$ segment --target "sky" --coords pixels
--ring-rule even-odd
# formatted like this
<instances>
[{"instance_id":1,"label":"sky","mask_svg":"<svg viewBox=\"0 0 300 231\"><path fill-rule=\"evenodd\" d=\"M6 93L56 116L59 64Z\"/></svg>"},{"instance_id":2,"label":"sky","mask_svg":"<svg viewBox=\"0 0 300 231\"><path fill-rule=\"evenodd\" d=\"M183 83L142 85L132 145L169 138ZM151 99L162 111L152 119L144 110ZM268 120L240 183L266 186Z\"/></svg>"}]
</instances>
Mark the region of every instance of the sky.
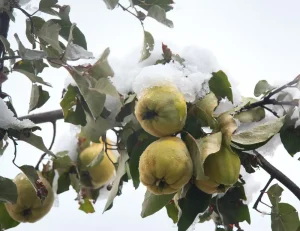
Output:
<instances>
[{"instance_id":1,"label":"sky","mask_svg":"<svg viewBox=\"0 0 300 231\"><path fill-rule=\"evenodd\" d=\"M272 83L283 83L292 79L300 73L300 17L299 13L300 2L296 0L283 1L275 0L229 1L217 0L213 1L195 0L184 1L177 0L173 11L167 14L174 24L174 28L170 29L151 19L145 19L145 29L152 33L153 37L168 44L180 47L194 45L208 49L212 51L226 72L240 82L239 89L244 96L253 96L253 89L258 80L265 79ZM35 224L21 224L12 231L63 230L67 227L75 231L84 229L91 230L114 230L123 229L151 231L156 230L172 231L177 228L167 216L166 211L162 210L150 217L142 219L140 215L145 188L141 187L136 191L130 183L124 186L122 196L115 199L114 207L102 215L105 200L98 201L95 207L96 213L88 215L78 210L78 206L75 200L76 194L72 191L60 195L55 205L48 215ZM131 15L119 9L109 11L101 0L89 0L81 1L59 0L60 5L71 4L71 20L76 23L86 36L88 46L88 50L99 56L106 47L110 47L111 52L110 56L120 59L138 47L142 47L143 39L143 31L138 21ZM4 90L12 96L15 107L19 115L26 115L28 111L31 83L26 77L20 74L14 73L9 76L9 80L3 85ZM47 68L41 75L45 80L53 85L53 89L48 89L52 98L40 109L35 110L34 113L58 109L62 90L68 73L62 69ZM287 154L283 147L278 147L274 156L266 157L270 162L298 184L300 180L298 176L299 163ZM250 226L246 223L242 226L246 231L263 230L270 230L270 217L261 215L252 209L253 202L258 194L258 190L249 206L252 221ZM17 164L35 164L41 155L40 151L26 144L19 142L18 149ZM13 179L19 170L10 163L13 157L13 148L11 144L5 154L0 159L0 175ZM16 12L16 22L11 24L8 38L11 42L11 46L17 48L13 34L18 33L23 43L28 46L27 40L23 34L25 30L25 18L20 12ZM57 141L54 150L59 148L62 142L67 141L70 127L59 120ZM42 131L36 132L43 137L46 144L50 143L52 136L51 124L42 124ZM292 204L299 212L300 202L286 189L282 197L282 201ZM269 176L261 169L252 176L255 181L262 182L258 189L263 187ZM214 230L212 222L196 225L195 230ZM261 206L262 209L268 212L268 208ZM127 6L127 1L120 1ZM266 197L264 201L269 202Z\"/></svg>"}]
</instances>

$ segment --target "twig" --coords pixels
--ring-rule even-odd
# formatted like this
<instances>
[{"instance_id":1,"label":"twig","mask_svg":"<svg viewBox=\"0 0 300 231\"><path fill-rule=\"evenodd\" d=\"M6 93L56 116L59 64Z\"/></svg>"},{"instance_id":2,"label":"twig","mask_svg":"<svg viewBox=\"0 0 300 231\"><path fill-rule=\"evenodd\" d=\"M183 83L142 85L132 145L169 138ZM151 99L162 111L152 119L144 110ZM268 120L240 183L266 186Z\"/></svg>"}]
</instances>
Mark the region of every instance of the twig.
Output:
<instances>
[{"instance_id":1,"label":"twig","mask_svg":"<svg viewBox=\"0 0 300 231\"><path fill-rule=\"evenodd\" d=\"M257 209L259 203L260 203L263 196L267 189L273 180L275 178L271 175L270 179L268 181L265 186L261 191L261 192L253 206L254 209L259 212L262 213L261 211Z\"/></svg>"},{"instance_id":2,"label":"twig","mask_svg":"<svg viewBox=\"0 0 300 231\"><path fill-rule=\"evenodd\" d=\"M264 105L261 106L261 107L272 113L275 117L279 118L280 116L277 114L278 113L269 108Z\"/></svg>"},{"instance_id":3,"label":"twig","mask_svg":"<svg viewBox=\"0 0 300 231\"><path fill-rule=\"evenodd\" d=\"M34 34L34 25L33 21L31 17L33 16L30 14L22 8L21 8L19 4L15 4L14 7L15 8L19 10L26 16L27 16L30 21L31 28L30 33L33 34Z\"/></svg>"},{"instance_id":4,"label":"twig","mask_svg":"<svg viewBox=\"0 0 300 231\"><path fill-rule=\"evenodd\" d=\"M144 28L143 21L136 15L127 9L130 7L127 8L122 5L123 4L118 3L118 7L119 6L125 11L126 11L132 15L139 20L143 28Z\"/></svg>"},{"instance_id":5,"label":"twig","mask_svg":"<svg viewBox=\"0 0 300 231\"><path fill-rule=\"evenodd\" d=\"M21 56L5 56L1 58L0 57L0 62L3 61L12 59L21 58Z\"/></svg>"},{"instance_id":6,"label":"twig","mask_svg":"<svg viewBox=\"0 0 300 231\"><path fill-rule=\"evenodd\" d=\"M12 161L14 165L18 168L20 167L15 163L15 162L17 155L17 145L18 145L14 138L12 137L8 137L13 141L14 147L14 157Z\"/></svg>"},{"instance_id":7,"label":"twig","mask_svg":"<svg viewBox=\"0 0 300 231\"><path fill-rule=\"evenodd\" d=\"M60 109L57 110L40 113L23 116L18 118L18 119L22 120L27 119L31 120L33 123L38 124L59 120L64 118L63 113L64 112Z\"/></svg>"},{"instance_id":8,"label":"twig","mask_svg":"<svg viewBox=\"0 0 300 231\"><path fill-rule=\"evenodd\" d=\"M50 145L49 150L51 150L55 141L56 135L56 121L52 121L53 129L53 133L52 140ZM36 170L40 169L39 168L39 166L47 154L48 153L43 153L40 158L38 162L35 167Z\"/></svg>"}]
</instances>

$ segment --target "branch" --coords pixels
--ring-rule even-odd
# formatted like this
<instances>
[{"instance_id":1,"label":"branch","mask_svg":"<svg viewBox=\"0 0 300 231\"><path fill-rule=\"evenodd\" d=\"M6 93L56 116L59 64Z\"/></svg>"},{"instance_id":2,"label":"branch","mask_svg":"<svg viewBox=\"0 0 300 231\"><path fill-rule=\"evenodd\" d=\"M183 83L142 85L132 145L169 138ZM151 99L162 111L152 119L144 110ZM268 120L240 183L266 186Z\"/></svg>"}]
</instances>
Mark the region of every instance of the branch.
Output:
<instances>
[{"instance_id":1,"label":"branch","mask_svg":"<svg viewBox=\"0 0 300 231\"><path fill-rule=\"evenodd\" d=\"M253 208L257 211L261 213L262 212L257 209L259 203L262 202L261 200L264 194L273 180L274 178L272 175L270 178L263 189L262 188L261 192L253 206Z\"/></svg>"},{"instance_id":2,"label":"branch","mask_svg":"<svg viewBox=\"0 0 300 231\"><path fill-rule=\"evenodd\" d=\"M63 119L64 118L63 113L64 112L60 109L57 110L40 113L23 116L18 118L18 119L22 120L27 119L31 120L33 123L38 124L49 122L54 122L57 120Z\"/></svg>"},{"instance_id":3,"label":"branch","mask_svg":"<svg viewBox=\"0 0 300 231\"><path fill-rule=\"evenodd\" d=\"M145 17L144 16L140 16L139 18L139 13L140 12L136 11L138 15L136 15L130 11L129 12L128 8L125 8L122 4L118 3L118 7L119 6L125 11L126 11L132 15L139 20L143 28L144 28L143 21Z\"/></svg>"},{"instance_id":4,"label":"branch","mask_svg":"<svg viewBox=\"0 0 300 231\"><path fill-rule=\"evenodd\" d=\"M270 174L271 178L273 178L277 180L287 188L300 200L300 188L291 180L279 170L276 168L263 157L260 153L255 150L253 151L256 156L256 157L261 168L263 168L266 172ZM269 186L267 185L266 185L267 187Z\"/></svg>"}]
</instances>

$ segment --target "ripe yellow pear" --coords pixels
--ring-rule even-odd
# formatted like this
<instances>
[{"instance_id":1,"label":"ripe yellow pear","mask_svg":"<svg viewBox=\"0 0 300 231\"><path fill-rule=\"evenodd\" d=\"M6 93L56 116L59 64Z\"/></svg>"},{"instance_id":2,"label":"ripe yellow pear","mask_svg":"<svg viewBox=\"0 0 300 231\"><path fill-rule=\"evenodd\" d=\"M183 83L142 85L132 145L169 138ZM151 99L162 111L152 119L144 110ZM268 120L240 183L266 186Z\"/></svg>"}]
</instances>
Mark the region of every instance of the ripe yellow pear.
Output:
<instances>
[{"instance_id":1,"label":"ripe yellow pear","mask_svg":"<svg viewBox=\"0 0 300 231\"><path fill-rule=\"evenodd\" d=\"M18 197L17 202L14 204L9 203L5 203L6 210L13 219L19 222L29 223L33 223L39 220L45 216L51 209L53 205L54 199L54 194L51 186L47 180L39 173L38 174L43 184L48 192L47 196L42 203L29 179L22 172L16 176L17 177L13 180L17 187Z\"/></svg>"},{"instance_id":2,"label":"ripe yellow pear","mask_svg":"<svg viewBox=\"0 0 300 231\"><path fill-rule=\"evenodd\" d=\"M82 184L87 187L91 187L95 189L99 188L106 184L115 174L115 168L113 163L116 163L116 158L112 151L113 150L107 150L107 155L104 151L103 159L97 164L92 167L87 167L99 154L103 148L104 144L100 139L100 143L93 143L82 151L79 156L79 167L82 177L81 175L82 180ZM106 141L111 144L108 140Z\"/></svg>"},{"instance_id":3,"label":"ripe yellow pear","mask_svg":"<svg viewBox=\"0 0 300 231\"><path fill-rule=\"evenodd\" d=\"M193 171L193 166L191 158L188 150L184 142L180 138L176 137L164 137L155 141L148 146L142 154L140 158L139 166L140 180L147 188L151 192L156 195L167 194L171 194L178 191L181 188L191 179Z\"/></svg>"},{"instance_id":4,"label":"ripe yellow pear","mask_svg":"<svg viewBox=\"0 0 300 231\"><path fill-rule=\"evenodd\" d=\"M135 109L135 113L136 117L140 124L143 129L150 134L156 137L162 137L171 135L177 132L181 131L185 124L186 119L187 115L187 108L185 99L183 95L177 88L173 86L162 85L160 86L155 86L144 90L136 105Z\"/></svg>"}]
</instances>

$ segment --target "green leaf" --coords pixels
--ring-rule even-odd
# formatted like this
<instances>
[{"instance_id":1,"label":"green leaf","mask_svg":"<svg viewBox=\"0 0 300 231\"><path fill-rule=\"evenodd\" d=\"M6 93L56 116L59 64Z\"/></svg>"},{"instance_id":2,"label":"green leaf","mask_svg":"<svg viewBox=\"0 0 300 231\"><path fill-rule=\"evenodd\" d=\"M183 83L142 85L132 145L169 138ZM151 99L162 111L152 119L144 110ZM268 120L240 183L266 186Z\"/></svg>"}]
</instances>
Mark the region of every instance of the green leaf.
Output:
<instances>
[{"instance_id":1,"label":"green leaf","mask_svg":"<svg viewBox=\"0 0 300 231\"><path fill-rule=\"evenodd\" d=\"M169 219L170 217L175 225L178 221L179 212L178 208L177 208L175 203L170 203L165 206L165 207L167 211L167 213L169 217Z\"/></svg>"},{"instance_id":2,"label":"green leaf","mask_svg":"<svg viewBox=\"0 0 300 231\"><path fill-rule=\"evenodd\" d=\"M159 22L171 28L175 27L174 26L172 21L166 18L166 14L165 10L161 7L157 5L153 5L148 9L148 13L147 16L153 18Z\"/></svg>"},{"instance_id":3,"label":"green leaf","mask_svg":"<svg viewBox=\"0 0 300 231\"><path fill-rule=\"evenodd\" d=\"M118 98L120 97L118 92L114 85L112 84L111 80L105 77L103 78L98 79L94 88L89 88L92 90L98 91L99 93L107 95L110 95L114 97Z\"/></svg>"},{"instance_id":4,"label":"green leaf","mask_svg":"<svg viewBox=\"0 0 300 231\"><path fill-rule=\"evenodd\" d=\"M3 155L9 144L9 143L4 141L5 140L1 140L0 143L0 157ZM3 143L5 142L5 144Z\"/></svg>"},{"instance_id":5,"label":"green leaf","mask_svg":"<svg viewBox=\"0 0 300 231\"><path fill-rule=\"evenodd\" d=\"M268 189L267 193L270 201L273 206L276 207L281 200L281 196L283 191L284 191L282 187L280 187L277 183L273 185Z\"/></svg>"},{"instance_id":6,"label":"green leaf","mask_svg":"<svg viewBox=\"0 0 300 231\"><path fill-rule=\"evenodd\" d=\"M114 123L111 121L104 119L103 118L99 116L95 121L90 115L86 114L87 118L87 124L83 127L82 128L82 132L85 137L93 142L99 142L99 137L104 135L105 133L106 135L106 131L114 127Z\"/></svg>"},{"instance_id":7,"label":"green leaf","mask_svg":"<svg viewBox=\"0 0 300 231\"><path fill-rule=\"evenodd\" d=\"M147 190L145 194L145 197L143 202L142 207L141 217L144 218L153 214L159 211L160 210L170 202L176 193L163 195L156 195Z\"/></svg>"},{"instance_id":8,"label":"green leaf","mask_svg":"<svg viewBox=\"0 0 300 231\"><path fill-rule=\"evenodd\" d=\"M104 146L103 147L101 151L93 160L88 166L87 164L87 168L91 168L99 164L103 159L105 154L103 153L105 153Z\"/></svg>"},{"instance_id":9,"label":"green leaf","mask_svg":"<svg viewBox=\"0 0 300 231\"><path fill-rule=\"evenodd\" d=\"M35 84L33 84L32 87L30 101L29 109L28 113L34 110L34 109L42 107L48 100L50 97L49 93L48 92L43 90L42 87Z\"/></svg>"},{"instance_id":10,"label":"green leaf","mask_svg":"<svg viewBox=\"0 0 300 231\"><path fill-rule=\"evenodd\" d=\"M103 52L99 59L98 59L96 63L94 63L92 67L88 70L89 74L95 79L98 80L104 77L112 77L114 76L114 72L108 62L108 57L110 53L110 49L108 48L106 48Z\"/></svg>"},{"instance_id":11,"label":"green leaf","mask_svg":"<svg viewBox=\"0 0 300 231\"><path fill-rule=\"evenodd\" d=\"M128 149L128 153L130 156L129 164L130 168L130 173L132 177L134 187L135 187L136 190L139 186L140 181L139 178L139 163L140 157L144 151L150 144L156 140L157 140L157 138L147 133L143 130L142 129L138 131L132 134L131 134L127 140L127 146L132 146L132 148ZM141 137L145 137L142 140Z\"/></svg>"},{"instance_id":12,"label":"green leaf","mask_svg":"<svg viewBox=\"0 0 300 231\"><path fill-rule=\"evenodd\" d=\"M296 231L300 224L299 222L299 218L297 210L292 206L290 204L284 203L279 203L276 209L273 207L271 215L271 223L272 231Z\"/></svg>"},{"instance_id":13,"label":"green leaf","mask_svg":"<svg viewBox=\"0 0 300 231\"><path fill-rule=\"evenodd\" d=\"M210 78L209 83L209 87L212 92L219 98L223 98L227 97L229 101L231 101L233 104L233 96L232 92L231 85L226 74L221 70L220 71L211 73L214 75Z\"/></svg>"},{"instance_id":14,"label":"green leaf","mask_svg":"<svg viewBox=\"0 0 300 231\"><path fill-rule=\"evenodd\" d=\"M59 32L61 29L60 25L55 23L51 20L50 20L45 23L44 24L40 30L36 33L37 36L46 42L50 45L61 54L63 51L64 50L60 47L59 40Z\"/></svg>"},{"instance_id":15,"label":"green leaf","mask_svg":"<svg viewBox=\"0 0 300 231\"><path fill-rule=\"evenodd\" d=\"M112 10L118 5L119 1L120 0L103 0L106 5L106 7L110 10Z\"/></svg>"},{"instance_id":16,"label":"green leaf","mask_svg":"<svg viewBox=\"0 0 300 231\"><path fill-rule=\"evenodd\" d=\"M177 224L178 228L178 231L186 231L191 225L194 221L196 217L199 213L203 213L206 210L210 203L211 197L211 195L205 193L200 190L193 184L189 189L187 192L186 196L178 201L178 203L182 212Z\"/></svg>"},{"instance_id":17,"label":"green leaf","mask_svg":"<svg viewBox=\"0 0 300 231\"><path fill-rule=\"evenodd\" d=\"M85 198L83 202L81 203L80 204L79 210L80 210L88 214L90 213L94 213L95 211L95 210L90 200Z\"/></svg>"},{"instance_id":18,"label":"green leaf","mask_svg":"<svg viewBox=\"0 0 300 231\"><path fill-rule=\"evenodd\" d=\"M57 194L61 194L62 193L68 191L71 184L70 176L68 172L65 172L63 173L59 176L58 181Z\"/></svg>"},{"instance_id":19,"label":"green leaf","mask_svg":"<svg viewBox=\"0 0 300 231\"><path fill-rule=\"evenodd\" d=\"M284 117L283 117L276 119L257 126L240 133L232 135L232 142L237 143L245 146L250 145L262 143L268 140L273 137L273 136L279 132L284 123Z\"/></svg>"},{"instance_id":20,"label":"green leaf","mask_svg":"<svg viewBox=\"0 0 300 231\"><path fill-rule=\"evenodd\" d=\"M103 213L109 209L111 208L114 198L116 197L119 190L119 186L122 178L126 173L126 162L127 162L129 158L128 154L125 150L121 150L120 153L120 155L118 167L115 180L114 179L114 183L107 200Z\"/></svg>"},{"instance_id":21,"label":"green leaf","mask_svg":"<svg viewBox=\"0 0 300 231\"><path fill-rule=\"evenodd\" d=\"M241 222L247 221L249 225L250 223L251 225L251 220L248 206L242 202L247 198L245 198L245 194L243 186L238 186L240 187L234 187L228 190L224 196L220 198L218 198L216 202L218 207L218 211L221 215L223 222L224 225L227 226L230 224L235 224Z\"/></svg>"},{"instance_id":22,"label":"green leaf","mask_svg":"<svg viewBox=\"0 0 300 231\"><path fill-rule=\"evenodd\" d=\"M53 7L56 5L58 1L56 0L41 0L39 4L39 9L45 9Z\"/></svg>"},{"instance_id":23,"label":"green leaf","mask_svg":"<svg viewBox=\"0 0 300 231\"><path fill-rule=\"evenodd\" d=\"M76 68L67 68L67 69L73 78L77 85L81 94L83 97L92 115L94 120L99 117L104 107L105 100L107 95L99 93L98 91L93 90L89 89L95 87L96 81L92 78L89 77L91 76L83 76L83 74L79 72Z\"/></svg>"},{"instance_id":24,"label":"green leaf","mask_svg":"<svg viewBox=\"0 0 300 231\"><path fill-rule=\"evenodd\" d=\"M63 151L56 154L56 158L53 158L53 169L57 169L62 171L65 172L69 171L70 167L73 166L73 163L69 155L68 156L68 151Z\"/></svg>"},{"instance_id":25,"label":"green leaf","mask_svg":"<svg viewBox=\"0 0 300 231\"><path fill-rule=\"evenodd\" d=\"M1 202L5 202L16 203L18 196L17 188L14 182L10 179L3 177L0 176L0 200Z\"/></svg>"},{"instance_id":26,"label":"green leaf","mask_svg":"<svg viewBox=\"0 0 300 231\"><path fill-rule=\"evenodd\" d=\"M144 31L144 43L142 52L141 56L140 61L144 61L145 60L149 57L150 57L152 50L153 52L154 46L154 39L151 33L147 31Z\"/></svg>"},{"instance_id":27,"label":"green leaf","mask_svg":"<svg viewBox=\"0 0 300 231\"><path fill-rule=\"evenodd\" d=\"M61 30L59 32L60 36L61 36L66 40L68 41L70 29L71 29L72 24L70 21L57 19L51 19L53 22L58 24L61 26ZM85 49L87 49L87 45L86 40L84 35L76 25L73 29L72 34L73 32L73 43L78 45L84 48Z\"/></svg>"},{"instance_id":28,"label":"green leaf","mask_svg":"<svg viewBox=\"0 0 300 231\"><path fill-rule=\"evenodd\" d=\"M67 89L67 91L64 95L62 100L60 103L61 108L63 109L64 119L65 122L71 123L75 125L79 125L84 126L87 124L86 117L83 106L81 104L80 100L77 99L81 97L76 87L69 85ZM74 109L75 106L75 111Z\"/></svg>"},{"instance_id":29,"label":"green leaf","mask_svg":"<svg viewBox=\"0 0 300 231\"><path fill-rule=\"evenodd\" d=\"M281 141L284 147L291 156L293 156L300 151L300 141L299 143L300 137L300 126L298 126L295 128L296 123L298 119L297 118L293 119L291 118L294 111L290 111L285 118L284 124L280 131L280 135Z\"/></svg>"},{"instance_id":30,"label":"green leaf","mask_svg":"<svg viewBox=\"0 0 300 231\"><path fill-rule=\"evenodd\" d=\"M22 59L27 60L39 60L47 57L47 54L43 51L36 50L32 50L25 48L21 41L16 33L15 32L14 36L18 44L19 49L19 53Z\"/></svg>"},{"instance_id":31,"label":"green leaf","mask_svg":"<svg viewBox=\"0 0 300 231\"><path fill-rule=\"evenodd\" d=\"M11 228L15 227L20 224L20 223L16 221L12 218L10 216L7 211L5 206L4 203L0 203L0 228L2 228L6 230L7 230Z\"/></svg>"},{"instance_id":32,"label":"green leaf","mask_svg":"<svg viewBox=\"0 0 300 231\"><path fill-rule=\"evenodd\" d=\"M9 56L13 56L15 55L14 51L10 48L10 44L6 38L4 36L0 35L0 40L4 46L5 50L8 54ZM13 65L15 62L15 58L10 58L12 59L8 59L10 60L10 64Z\"/></svg>"},{"instance_id":33,"label":"green leaf","mask_svg":"<svg viewBox=\"0 0 300 231\"><path fill-rule=\"evenodd\" d=\"M79 193L81 188L80 185L81 184L79 178L78 179L77 174L72 174L74 173L70 174L69 175L71 183L72 186L74 190L78 193Z\"/></svg>"},{"instance_id":34,"label":"green leaf","mask_svg":"<svg viewBox=\"0 0 300 231\"><path fill-rule=\"evenodd\" d=\"M174 0L158 0L160 1L146 0L141 1L139 0L132 0L131 2L132 4L130 5L134 6L135 5L140 7L148 11L154 4L159 6L165 10L166 12L171 10L174 8L170 5L175 3L172 1Z\"/></svg>"},{"instance_id":35,"label":"green leaf","mask_svg":"<svg viewBox=\"0 0 300 231\"><path fill-rule=\"evenodd\" d=\"M44 82L44 81L41 77L37 76L32 73L25 71L21 69L14 69L14 71L18 72L25 75L26 76L33 82L31 83L39 83L47 86L52 87L50 83Z\"/></svg>"},{"instance_id":36,"label":"green leaf","mask_svg":"<svg viewBox=\"0 0 300 231\"><path fill-rule=\"evenodd\" d=\"M245 123L256 122L261 121L264 117L265 119L265 112L264 108L260 107L256 107L246 111L240 112L234 115L234 118L239 120L240 122ZM245 105L248 103L252 103L257 102L257 100L253 98L247 97L243 97L243 105Z\"/></svg>"},{"instance_id":37,"label":"green leaf","mask_svg":"<svg viewBox=\"0 0 300 231\"><path fill-rule=\"evenodd\" d=\"M42 138L41 137L36 135L32 133L28 134L24 133L21 133L18 138L18 139L28 143L29 144L54 157L56 157L55 156L52 151L48 150L45 145Z\"/></svg>"},{"instance_id":38,"label":"green leaf","mask_svg":"<svg viewBox=\"0 0 300 231\"><path fill-rule=\"evenodd\" d=\"M183 133L182 138L183 140L186 144L191 156L193 163L193 168L194 172L193 174L196 178L198 180L202 180L207 179L204 172L204 168L203 164L204 164L206 158L211 154L215 153L219 151L221 147L222 137L222 132L218 132L211 135L206 136L206 137L195 140L191 135L187 133Z\"/></svg>"},{"instance_id":39,"label":"green leaf","mask_svg":"<svg viewBox=\"0 0 300 231\"><path fill-rule=\"evenodd\" d=\"M260 80L256 85L254 90L254 94L257 98L258 97L263 94L264 94L273 89L275 88L269 84L266 80Z\"/></svg>"}]
</instances>

